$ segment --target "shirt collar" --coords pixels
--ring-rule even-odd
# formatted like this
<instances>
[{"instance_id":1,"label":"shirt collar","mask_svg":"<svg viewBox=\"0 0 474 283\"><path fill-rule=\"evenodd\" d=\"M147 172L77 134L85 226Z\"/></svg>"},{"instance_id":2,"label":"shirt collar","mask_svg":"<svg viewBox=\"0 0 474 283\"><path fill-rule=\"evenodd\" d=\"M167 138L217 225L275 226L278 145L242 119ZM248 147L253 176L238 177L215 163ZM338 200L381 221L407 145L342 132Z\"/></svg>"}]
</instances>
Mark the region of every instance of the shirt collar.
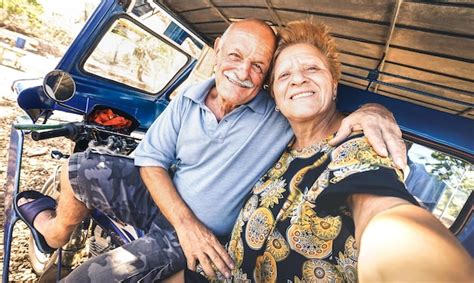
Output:
<instances>
[{"instance_id":1,"label":"shirt collar","mask_svg":"<svg viewBox=\"0 0 474 283\"><path fill-rule=\"evenodd\" d=\"M198 104L203 105L205 104L205 99L207 95L210 90L215 84L215 78L211 78L207 80L195 85L190 89L182 95L186 97ZM246 107L250 108L253 111L259 114L263 114L265 111L268 99L272 99L266 90L261 89L256 97L249 102L237 108Z\"/></svg>"}]
</instances>

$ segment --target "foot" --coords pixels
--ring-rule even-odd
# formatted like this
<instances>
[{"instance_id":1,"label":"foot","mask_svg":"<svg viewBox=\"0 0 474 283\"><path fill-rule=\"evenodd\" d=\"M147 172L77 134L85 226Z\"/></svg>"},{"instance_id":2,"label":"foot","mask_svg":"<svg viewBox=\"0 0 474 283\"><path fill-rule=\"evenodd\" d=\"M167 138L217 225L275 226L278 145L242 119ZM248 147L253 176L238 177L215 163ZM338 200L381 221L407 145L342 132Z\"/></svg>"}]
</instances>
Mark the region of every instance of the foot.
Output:
<instances>
[{"instance_id":1,"label":"foot","mask_svg":"<svg viewBox=\"0 0 474 283\"><path fill-rule=\"evenodd\" d=\"M57 237L57 236L54 230L55 224L54 222L56 214L55 210L43 210L36 216L33 222L33 226L44 238L49 246L53 248L58 248L62 246L67 243L69 237ZM18 206L21 206L27 203L34 201L36 199L24 198L20 198L18 201Z\"/></svg>"}]
</instances>

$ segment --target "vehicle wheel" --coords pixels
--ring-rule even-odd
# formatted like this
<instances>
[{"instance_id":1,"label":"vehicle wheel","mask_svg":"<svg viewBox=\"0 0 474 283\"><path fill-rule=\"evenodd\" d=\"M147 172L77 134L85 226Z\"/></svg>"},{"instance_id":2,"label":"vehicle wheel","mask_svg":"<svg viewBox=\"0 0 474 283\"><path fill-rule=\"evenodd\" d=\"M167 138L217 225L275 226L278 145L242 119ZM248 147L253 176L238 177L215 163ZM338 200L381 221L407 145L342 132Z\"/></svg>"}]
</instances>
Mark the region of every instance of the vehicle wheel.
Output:
<instances>
[{"instance_id":1,"label":"vehicle wheel","mask_svg":"<svg viewBox=\"0 0 474 283\"><path fill-rule=\"evenodd\" d=\"M54 260L51 255L45 254L39 251L36 246L33 238L31 234L30 234L28 243L29 247L29 251L28 252L30 261L32 268L36 274L41 275L44 273L47 267L50 260ZM46 195L53 197L54 199L58 199L59 195L59 169L54 174L50 176L43 186L40 192Z\"/></svg>"}]
</instances>

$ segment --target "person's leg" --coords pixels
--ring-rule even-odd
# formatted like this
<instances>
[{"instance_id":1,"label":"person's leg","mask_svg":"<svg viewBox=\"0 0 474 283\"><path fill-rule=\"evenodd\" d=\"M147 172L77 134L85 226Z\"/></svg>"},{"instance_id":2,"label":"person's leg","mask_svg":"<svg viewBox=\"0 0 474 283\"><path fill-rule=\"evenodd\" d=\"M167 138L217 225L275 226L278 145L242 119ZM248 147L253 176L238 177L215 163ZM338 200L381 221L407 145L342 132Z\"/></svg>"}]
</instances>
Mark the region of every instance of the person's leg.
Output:
<instances>
[{"instance_id":1,"label":"person's leg","mask_svg":"<svg viewBox=\"0 0 474 283\"><path fill-rule=\"evenodd\" d=\"M60 282L110 282L114 281L129 282L154 282L170 276L176 272L185 268L186 264L185 258L178 241L177 235L171 225L162 225L157 223L152 223L152 228L148 234L130 243L91 259L81 265ZM178 281L169 281L172 282L180 282Z\"/></svg>"},{"instance_id":2,"label":"person's leg","mask_svg":"<svg viewBox=\"0 0 474 283\"><path fill-rule=\"evenodd\" d=\"M110 216L143 230L148 230L155 217L159 212L140 177L138 167L134 166L133 159L127 157L102 154L90 152L72 154L68 164L63 167L60 181L61 191L56 211L42 211L35 219L33 225L44 237L49 246L56 248L60 247L66 243L75 227L86 217L91 209L95 208ZM19 205L30 200L20 199Z\"/></svg>"},{"instance_id":3,"label":"person's leg","mask_svg":"<svg viewBox=\"0 0 474 283\"><path fill-rule=\"evenodd\" d=\"M33 225L44 237L48 245L53 248L59 248L68 242L70 236L74 229L89 213L89 209L81 202L76 199L69 182L68 175L67 164L65 164L60 176L61 190L56 210L46 210L38 214L34 221ZM33 200L23 198L18 201L19 206Z\"/></svg>"},{"instance_id":4,"label":"person's leg","mask_svg":"<svg viewBox=\"0 0 474 283\"><path fill-rule=\"evenodd\" d=\"M45 218L40 221L35 221L35 227L47 227L47 230L39 231L49 240L54 233L62 234L67 241L71 232L67 227L76 225L88 213L88 209L96 208L106 214L143 230L149 231L146 236L117 249L94 258L83 264L66 279L70 282L82 282L102 280L106 282L120 280L146 282L149 277L154 280L167 277L184 268L186 261L179 244L176 233L173 228L161 214L141 180L138 168L134 166L133 159L90 152L73 154L69 162L69 168L65 167L62 173L61 184L60 206L55 217L52 213L44 212ZM66 225L59 220L67 217L70 222ZM79 207L68 206L68 202Z\"/></svg>"}]
</instances>

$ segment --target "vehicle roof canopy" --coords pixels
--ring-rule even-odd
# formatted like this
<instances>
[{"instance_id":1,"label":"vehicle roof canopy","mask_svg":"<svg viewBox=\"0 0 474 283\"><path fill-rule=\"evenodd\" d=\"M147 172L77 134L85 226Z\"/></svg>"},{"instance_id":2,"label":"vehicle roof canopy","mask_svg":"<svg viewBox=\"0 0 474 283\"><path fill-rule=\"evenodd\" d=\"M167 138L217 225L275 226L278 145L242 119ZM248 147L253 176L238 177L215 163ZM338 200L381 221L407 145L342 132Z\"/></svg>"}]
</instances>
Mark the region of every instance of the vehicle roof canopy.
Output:
<instances>
[{"instance_id":1,"label":"vehicle roof canopy","mask_svg":"<svg viewBox=\"0 0 474 283\"><path fill-rule=\"evenodd\" d=\"M205 0L183 1L162 0L158 1L167 8L210 44L234 21L250 17L262 19L276 27L284 25L288 21L297 20L309 17L327 24L336 40L341 53L342 73L341 84L361 89L366 89L379 95L392 97L470 119L474 119L474 28L474 3L470 1L439 0L435 1L356 0L323 0L319 1L305 0Z\"/></svg>"}]
</instances>

